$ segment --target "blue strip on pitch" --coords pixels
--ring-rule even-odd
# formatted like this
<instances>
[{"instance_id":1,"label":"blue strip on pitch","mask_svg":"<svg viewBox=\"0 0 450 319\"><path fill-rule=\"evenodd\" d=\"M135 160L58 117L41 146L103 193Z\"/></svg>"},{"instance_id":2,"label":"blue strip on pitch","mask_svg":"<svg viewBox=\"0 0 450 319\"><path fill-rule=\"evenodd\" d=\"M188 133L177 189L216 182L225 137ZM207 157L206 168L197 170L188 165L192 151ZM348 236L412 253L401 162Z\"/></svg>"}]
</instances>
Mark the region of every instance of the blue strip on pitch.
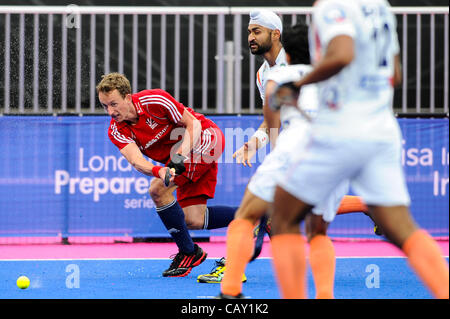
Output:
<instances>
[{"instance_id":1,"label":"blue strip on pitch","mask_svg":"<svg viewBox=\"0 0 450 319\"><path fill-rule=\"evenodd\" d=\"M210 272L215 262L209 259L201 265L195 268L187 278L163 278L160 273L170 265L170 260L100 260L0 261L0 299L36 298L55 299L100 299L187 299L210 298L219 294L220 284L201 284L196 282L196 276ZM407 260L403 258L339 258L336 262L335 297L345 299L423 299L432 297L407 265ZM261 299L271 299L280 298L272 270L271 259L259 259L248 265L246 273L248 280L243 286L243 294L250 298ZM16 285L16 279L21 275L27 275L31 282L29 289L21 290ZM308 292L310 297L314 297L314 286L310 271L308 277Z\"/></svg>"}]
</instances>

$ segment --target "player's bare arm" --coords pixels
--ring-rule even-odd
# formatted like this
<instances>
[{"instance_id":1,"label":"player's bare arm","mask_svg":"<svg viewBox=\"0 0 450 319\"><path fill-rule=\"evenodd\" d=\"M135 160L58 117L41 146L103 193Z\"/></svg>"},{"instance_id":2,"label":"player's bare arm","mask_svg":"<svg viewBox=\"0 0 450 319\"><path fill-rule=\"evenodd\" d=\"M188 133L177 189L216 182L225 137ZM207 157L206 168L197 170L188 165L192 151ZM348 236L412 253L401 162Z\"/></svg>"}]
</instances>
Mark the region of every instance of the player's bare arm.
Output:
<instances>
[{"instance_id":1,"label":"player's bare arm","mask_svg":"<svg viewBox=\"0 0 450 319\"><path fill-rule=\"evenodd\" d=\"M279 111L273 111L269 106L269 102L273 95L277 91L278 85L274 80L268 80L266 84L265 93L265 100L263 108L264 118L268 126L272 128L270 136L270 140L274 148L279 130L281 126L280 117Z\"/></svg>"},{"instance_id":2,"label":"player's bare arm","mask_svg":"<svg viewBox=\"0 0 450 319\"><path fill-rule=\"evenodd\" d=\"M121 153L134 168L141 173L148 176L154 176L152 169L156 166L152 164L152 163L146 160L138 147L135 143L131 143L126 146L120 150ZM159 170L159 176L162 180L164 177L167 169L168 168L164 167Z\"/></svg>"},{"instance_id":3,"label":"player's bare arm","mask_svg":"<svg viewBox=\"0 0 450 319\"><path fill-rule=\"evenodd\" d=\"M189 111L185 110L179 123L185 126L185 130L182 142L179 148L176 153L187 157L196 144L200 141L202 128L200 121L193 116Z\"/></svg>"},{"instance_id":4,"label":"player's bare arm","mask_svg":"<svg viewBox=\"0 0 450 319\"><path fill-rule=\"evenodd\" d=\"M394 56L394 69L393 82L393 86L396 87L400 86L402 82L402 69L400 59L400 55L398 54Z\"/></svg>"},{"instance_id":5,"label":"player's bare arm","mask_svg":"<svg viewBox=\"0 0 450 319\"><path fill-rule=\"evenodd\" d=\"M330 41L326 50L326 54L324 56L315 66L313 70L298 81L293 84L299 88L304 85L319 82L327 79L335 75L352 62L354 58L354 41L350 36L344 35L338 35Z\"/></svg>"}]
</instances>

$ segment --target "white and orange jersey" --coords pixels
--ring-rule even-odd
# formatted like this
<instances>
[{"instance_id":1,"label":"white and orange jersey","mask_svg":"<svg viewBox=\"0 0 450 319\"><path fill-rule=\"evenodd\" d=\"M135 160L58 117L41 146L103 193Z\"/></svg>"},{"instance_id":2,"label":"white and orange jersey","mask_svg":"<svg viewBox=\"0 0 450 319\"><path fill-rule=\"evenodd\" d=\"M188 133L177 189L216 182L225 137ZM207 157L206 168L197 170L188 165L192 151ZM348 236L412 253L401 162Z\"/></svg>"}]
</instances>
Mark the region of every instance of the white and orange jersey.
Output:
<instances>
[{"instance_id":1,"label":"white and orange jersey","mask_svg":"<svg viewBox=\"0 0 450 319\"><path fill-rule=\"evenodd\" d=\"M276 59L275 64L274 66L270 67L269 63L265 60L263 64L260 67L256 74L256 82L260 95L260 96L264 105L265 97L265 85L267 76L272 69L279 66L284 66L288 65L288 64L286 60L286 54L284 49L282 48L279 53Z\"/></svg>"},{"instance_id":2,"label":"white and orange jersey","mask_svg":"<svg viewBox=\"0 0 450 319\"><path fill-rule=\"evenodd\" d=\"M396 30L396 23L395 16L391 13L389 3L384 0L319 0L314 6L309 38L310 42L310 49L313 65L318 63L326 53L327 47L331 40L338 36L343 35L351 37L354 42L354 60L337 74L329 79L318 83L319 93L319 111L315 123L320 132L332 136L340 135L349 137L357 135L372 139L391 138L392 129L396 129L396 122L392 114L392 102L393 92L392 79L394 72L394 56L399 53L399 45Z\"/></svg>"},{"instance_id":3,"label":"white and orange jersey","mask_svg":"<svg viewBox=\"0 0 450 319\"><path fill-rule=\"evenodd\" d=\"M297 105L298 108L290 106L281 106L280 111L280 118L283 129L286 129L288 125L291 125L293 120L301 120L296 124L297 128L300 125L310 125L310 124L303 114L307 114L310 119L316 118L318 107L318 101L317 84L311 84L303 87L300 92ZM267 80L271 80L280 85L290 82L295 82L299 80L313 69L311 65L298 64L296 65L289 65L285 67L280 67L274 68L267 74ZM299 109L303 110L300 113Z\"/></svg>"}]
</instances>

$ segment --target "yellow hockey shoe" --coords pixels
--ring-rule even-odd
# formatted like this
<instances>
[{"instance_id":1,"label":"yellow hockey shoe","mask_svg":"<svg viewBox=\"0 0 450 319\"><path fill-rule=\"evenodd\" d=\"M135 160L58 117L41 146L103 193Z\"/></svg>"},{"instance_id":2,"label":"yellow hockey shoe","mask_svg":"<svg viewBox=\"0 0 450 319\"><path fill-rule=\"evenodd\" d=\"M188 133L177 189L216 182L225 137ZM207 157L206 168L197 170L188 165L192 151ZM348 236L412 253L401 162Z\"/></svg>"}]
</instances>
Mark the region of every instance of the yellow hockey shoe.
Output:
<instances>
[{"instance_id":1,"label":"yellow hockey shoe","mask_svg":"<svg viewBox=\"0 0 450 319\"><path fill-rule=\"evenodd\" d=\"M211 271L209 274L205 274L197 276L197 282L202 283L221 283L226 268L225 263L225 259L223 256L220 260L216 261L215 262L215 266ZM242 283L247 281L247 279L244 273L242 279Z\"/></svg>"}]
</instances>

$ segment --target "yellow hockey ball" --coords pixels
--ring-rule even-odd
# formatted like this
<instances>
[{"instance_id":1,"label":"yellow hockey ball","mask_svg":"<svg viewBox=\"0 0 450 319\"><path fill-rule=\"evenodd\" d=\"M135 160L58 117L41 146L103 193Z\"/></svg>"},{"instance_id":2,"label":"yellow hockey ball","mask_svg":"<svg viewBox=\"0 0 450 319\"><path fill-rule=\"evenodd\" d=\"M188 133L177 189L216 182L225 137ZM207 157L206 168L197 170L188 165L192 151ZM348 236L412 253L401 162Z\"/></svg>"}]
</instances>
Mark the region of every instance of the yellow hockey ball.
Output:
<instances>
[{"instance_id":1,"label":"yellow hockey ball","mask_svg":"<svg viewBox=\"0 0 450 319\"><path fill-rule=\"evenodd\" d=\"M20 276L17 280L16 285L21 289L25 289L29 287L30 283L30 281L28 277L24 276Z\"/></svg>"}]
</instances>

